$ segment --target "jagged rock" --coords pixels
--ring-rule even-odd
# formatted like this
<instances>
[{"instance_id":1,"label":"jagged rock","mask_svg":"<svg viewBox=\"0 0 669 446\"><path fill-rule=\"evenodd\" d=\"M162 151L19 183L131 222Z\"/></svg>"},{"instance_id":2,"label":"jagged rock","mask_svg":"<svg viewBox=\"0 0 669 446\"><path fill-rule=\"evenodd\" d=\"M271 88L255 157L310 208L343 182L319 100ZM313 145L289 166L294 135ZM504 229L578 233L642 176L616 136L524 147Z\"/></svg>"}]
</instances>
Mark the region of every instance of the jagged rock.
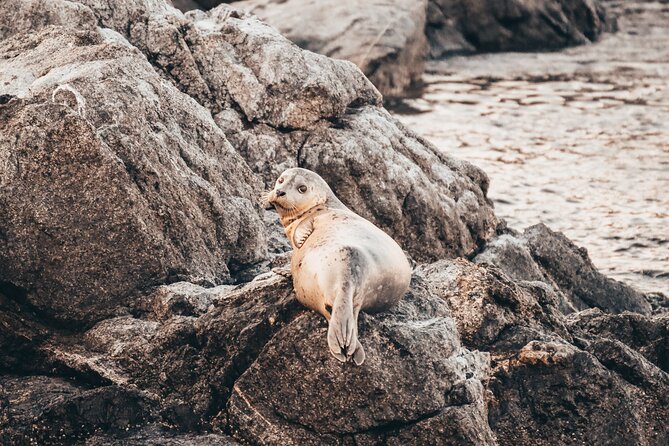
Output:
<instances>
[{"instance_id":1,"label":"jagged rock","mask_svg":"<svg viewBox=\"0 0 669 446\"><path fill-rule=\"evenodd\" d=\"M231 3L235 7L253 13L269 24L275 27L284 35L303 48L338 59L344 59L355 63L380 91L385 96L402 96L406 90L420 82L422 76L427 48L425 33L425 19L427 0L398 0L391 2L376 0L363 2L334 0L316 1L294 0L245 0Z\"/></svg>"},{"instance_id":2,"label":"jagged rock","mask_svg":"<svg viewBox=\"0 0 669 446\"><path fill-rule=\"evenodd\" d=\"M418 273L426 279L436 294L448 302L464 343L468 347L490 352L492 368L489 389L491 393L488 402L490 424L500 443L524 445L577 444L601 438L601 444L660 444L669 437L669 432L662 421L668 412L666 404L669 399L669 375L651 362L663 351L652 347L665 348L663 330L657 322L639 314L604 315L600 310L589 310L569 315L567 324L559 309L558 299L551 287L542 282L513 281L491 265L475 265L464 260L438 262L419 267ZM624 327L628 323L627 334L637 326L641 329L638 343L623 344L627 337L621 329L621 342L612 337L607 339L606 318L611 317ZM613 322L610 330L619 331Z\"/></svg>"},{"instance_id":3,"label":"jagged rock","mask_svg":"<svg viewBox=\"0 0 669 446\"><path fill-rule=\"evenodd\" d=\"M541 0L537 1L519 0L506 1L494 0L430 0L428 6L426 32L430 48L429 53L431 58L436 59L455 54L497 51L525 51L548 50L587 43L595 41L602 32L615 27L615 21L607 15L602 4L596 0Z\"/></svg>"},{"instance_id":4,"label":"jagged rock","mask_svg":"<svg viewBox=\"0 0 669 446\"><path fill-rule=\"evenodd\" d=\"M652 445L665 443L669 436L666 425L666 418L668 414L669 388L665 379L663 384L640 387L625 380L623 376L606 368L592 354L564 342L532 341L507 359L495 364L493 376L490 382L490 389L494 395L489 404L490 415L489 420L501 444L535 445L574 444L599 444L616 445L643 444Z\"/></svg>"},{"instance_id":5,"label":"jagged rock","mask_svg":"<svg viewBox=\"0 0 669 446\"><path fill-rule=\"evenodd\" d=\"M156 419L156 403L137 390L113 386L91 388L62 379L43 376L26 376L24 377L0 377L0 437L0 441L5 445L24 444L55 445L66 444L82 439L99 429L114 430L122 430Z\"/></svg>"},{"instance_id":6,"label":"jagged rock","mask_svg":"<svg viewBox=\"0 0 669 446\"><path fill-rule=\"evenodd\" d=\"M445 302L434 296L420 279L414 278L411 290L398 306L383 314L361 316L359 323L361 339L368 356L362 367L332 361L326 347L327 322L314 312L303 313L282 330L265 346L257 359L236 382L228 406L230 428L234 437L256 444L391 444L401 444L404 440L420 444L497 444L487 425L481 380L486 380L487 356L461 348L456 329Z\"/></svg>"},{"instance_id":7,"label":"jagged rock","mask_svg":"<svg viewBox=\"0 0 669 446\"><path fill-rule=\"evenodd\" d=\"M572 332L577 332L584 338L603 337L621 342L641 354L647 359L669 374L669 315L652 317L628 312L620 314L607 314L598 309L591 309L570 315L566 321Z\"/></svg>"},{"instance_id":8,"label":"jagged rock","mask_svg":"<svg viewBox=\"0 0 669 446\"><path fill-rule=\"evenodd\" d=\"M522 234L504 234L491 240L475 259L476 263L488 263L496 265L516 280L537 281L545 282L555 289L561 299L561 309L564 314L593 307L616 313L628 310L644 314L651 313L651 306L642 294L629 286L605 276L596 269L589 258L586 249L578 247L563 234L552 231L542 223L527 228Z\"/></svg>"},{"instance_id":9,"label":"jagged rock","mask_svg":"<svg viewBox=\"0 0 669 446\"><path fill-rule=\"evenodd\" d=\"M185 445L192 446L236 446L240 444L225 435L217 434L204 434L182 433L176 431L172 431L155 424L121 433L96 435L86 440L84 446L181 446Z\"/></svg>"},{"instance_id":10,"label":"jagged rock","mask_svg":"<svg viewBox=\"0 0 669 446\"><path fill-rule=\"evenodd\" d=\"M212 305L229 291L235 287L231 285L222 285L212 288L207 288L188 282L180 282L172 284L160 286L147 298L149 310L151 311L153 317L163 321L175 316L199 316L207 312Z\"/></svg>"},{"instance_id":11,"label":"jagged rock","mask_svg":"<svg viewBox=\"0 0 669 446\"><path fill-rule=\"evenodd\" d=\"M491 351L518 349L531 340L539 338L546 339L557 336L570 340L570 336L558 310L558 299L550 288L539 285L535 282L513 282L500 271L494 268L476 265L463 259L440 261L419 267L418 271L431 285L438 296L447 301L455 319L463 342L466 346Z\"/></svg>"},{"instance_id":12,"label":"jagged rock","mask_svg":"<svg viewBox=\"0 0 669 446\"><path fill-rule=\"evenodd\" d=\"M260 260L266 256L264 230L257 202L259 183L205 110L159 77L146 59L112 34L51 28L38 33L7 39L0 43L0 81L2 92L16 97L0 108L0 191L0 280L26 290L28 303L52 318L90 323L113 314L116 308L128 302L130 294L177 276L210 284L231 279L234 268Z\"/></svg>"}]
</instances>

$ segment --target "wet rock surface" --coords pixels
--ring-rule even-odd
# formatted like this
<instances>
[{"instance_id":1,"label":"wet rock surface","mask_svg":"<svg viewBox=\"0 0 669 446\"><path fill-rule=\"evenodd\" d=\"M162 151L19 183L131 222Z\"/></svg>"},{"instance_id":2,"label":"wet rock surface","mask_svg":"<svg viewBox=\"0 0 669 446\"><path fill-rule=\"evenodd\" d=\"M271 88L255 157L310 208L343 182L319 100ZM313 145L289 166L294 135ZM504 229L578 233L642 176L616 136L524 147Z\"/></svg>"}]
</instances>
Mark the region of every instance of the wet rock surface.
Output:
<instances>
[{"instance_id":1,"label":"wet rock surface","mask_svg":"<svg viewBox=\"0 0 669 446\"><path fill-rule=\"evenodd\" d=\"M9 445L352 444L534 445L539 444L663 444L669 440L666 423L669 394L666 300L657 294L648 306L637 292L600 276L584 253L563 236L539 225L518 233L498 224L487 197L488 177L478 168L449 156L415 135L379 106L380 95L352 64L303 51L257 20L224 6L208 12L179 13L165 2L84 0L77 2L14 1L0 8L0 271L0 443ZM290 258L273 214L257 207L257 194L284 168L296 165L319 171L345 203L392 234L419 262L409 291L399 305L384 314L360 314L360 336L368 357L360 368L333 360L327 350L325 320L297 303L289 280L271 273L251 279ZM475 262L449 258L469 254Z\"/></svg>"}]
</instances>

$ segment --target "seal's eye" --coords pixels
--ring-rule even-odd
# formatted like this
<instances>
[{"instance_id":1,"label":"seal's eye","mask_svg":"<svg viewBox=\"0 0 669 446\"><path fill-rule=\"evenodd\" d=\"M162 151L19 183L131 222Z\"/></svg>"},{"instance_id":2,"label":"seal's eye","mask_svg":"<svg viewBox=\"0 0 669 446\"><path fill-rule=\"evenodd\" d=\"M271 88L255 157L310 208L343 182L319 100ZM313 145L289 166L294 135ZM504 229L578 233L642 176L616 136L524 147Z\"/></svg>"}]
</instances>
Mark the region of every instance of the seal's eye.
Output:
<instances>
[{"instance_id":1,"label":"seal's eye","mask_svg":"<svg viewBox=\"0 0 669 446\"><path fill-rule=\"evenodd\" d=\"M284 181L283 177L281 177L276 181L280 184L282 184Z\"/></svg>"},{"instance_id":2,"label":"seal's eye","mask_svg":"<svg viewBox=\"0 0 669 446\"><path fill-rule=\"evenodd\" d=\"M306 192L307 191L307 187L306 185L302 185L297 188L298 192L302 193L302 194Z\"/></svg>"}]
</instances>

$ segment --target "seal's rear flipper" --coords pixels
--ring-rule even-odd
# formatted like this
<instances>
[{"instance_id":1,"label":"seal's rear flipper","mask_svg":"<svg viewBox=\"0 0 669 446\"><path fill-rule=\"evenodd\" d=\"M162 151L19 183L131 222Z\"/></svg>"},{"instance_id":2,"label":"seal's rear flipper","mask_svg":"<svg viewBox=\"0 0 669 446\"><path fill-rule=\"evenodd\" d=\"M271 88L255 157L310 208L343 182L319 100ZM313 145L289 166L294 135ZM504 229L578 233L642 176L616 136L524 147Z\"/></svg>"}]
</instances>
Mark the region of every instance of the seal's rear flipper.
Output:
<instances>
[{"instance_id":1,"label":"seal's rear flipper","mask_svg":"<svg viewBox=\"0 0 669 446\"><path fill-rule=\"evenodd\" d=\"M357 341L357 345L352 357L355 364L359 366L363 363L366 357L364 350L358 339Z\"/></svg>"}]
</instances>

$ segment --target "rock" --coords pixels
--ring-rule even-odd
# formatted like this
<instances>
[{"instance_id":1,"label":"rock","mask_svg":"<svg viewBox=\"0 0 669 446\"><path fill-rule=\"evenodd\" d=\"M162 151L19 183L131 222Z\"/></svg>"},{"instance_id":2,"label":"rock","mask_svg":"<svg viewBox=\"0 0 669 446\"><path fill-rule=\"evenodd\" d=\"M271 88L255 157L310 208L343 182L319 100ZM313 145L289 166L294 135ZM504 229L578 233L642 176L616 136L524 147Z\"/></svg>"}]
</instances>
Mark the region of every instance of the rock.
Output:
<instances>
[{"instance_id":1,"label":"rock","mask_svg":"<svg viewBox=\"0 0 669 446\"><path fill-rule=\"evenodd\" d=\"M207 288L187 282L180 282L172 284L160 286L147 298L149 308L155 318L163 321L175 316L199 316L206 313L216 300L220 299L229 291L235 287L231 285L223 285L212 288Z\"/></svg>"},{"instance_id":2,"label":"rock","mask_svg":"<svg viewBox=\"0 0 669 446\"><path fill-rule=\"evenodd\" d=\"M621 342L641 354L648 360L669 374L669 315L652 317L628 312L620 314L607 314L598 309L590 309L569 316L566 321L571 331L578 332L580 336L585 338L602 337Z\"/></svg>"},{"instance_id":3,"label":"rock","mask_svg":"<svg viewBox=\"0 0 669 446\"><path fill-rule=\"evenodd\" d=\"M651 307L647 299L639 292L627 285L606 277L596 269L589 258L586 249L578 247L564 235L551 230L542 223L528 228L521 234L503 234L491 240L475 258L476 263L488 263L496 265L516 280L535 281L545 282L558 292L561 310L564 314L593 307L616 313L630 311L646 314L651 313Z\"/></svg>"},{"instance_id":4,"label":"rock","mask_svg":"<svg viewBox=\"0 0 669 446\"><path fill-rule=\"evenodd\" d=\"M262 175L266 183L272 182L284 168L302 165L321 174L335 187L340 184L339 197L356 211L392 234L417 259L434 260L440 257L469 254L491 235L495 220L490 202L486 198L488 179L480 169L444 154L403 127L379 106L381 98L377 91L352 64L303 51L256 19L223 5L209 12L193 11L184 16L166 4L145 4L142 0L108 3L102 0L82 0L94 16L104 35L121 45L131 44L141 50L160 74L211 111L218 126L254 171ZM236 271L263 257L255 252L242 259L230 259L227 266ZM352 163L356 169L365 168L360 183L345 165ZM33 25L38 27L65 21L48 16ZM377 195L378 205L357 195L359 190ZM19 20L35 11L23 6L15 8ZM339 161L324 152L324 147L336 151ZM202 274L204 280L220 282L219 278ZM246 238L258 240L262 239L252 231ZM390 161L400 163L401 169L395 168ZM250 189L260 190L249 180ZM251 242L244 247L258 247Z\"/></svg>"},{"instance_id":5,"label":"rock","mask_svg":"<svg viewBox=\"0 0 669 446\"><path fill-rule=\"evenodd\" d=\"M3 444L31 444L50 445L67 444L84 438L97 429L114 429L123 430L156 418L155 402L145 396L140 391L114 386L107 386L93 389L58 378L42 376L27 376L23 377L0 377L0 438Z\"/></svg>"},{"instance_id":6,"label":"rock","mask_svg":"<svg viewBox=\"0 0 669 446\"><path fill-rule=\"evenodd\" d=\"M538 286L533 282L514 283L500 271L494 268L475 265L463 259L440 261L419 267L417 272L428 281L438 296L447 301L455 319L463 342L467 347L492 351L518 349L530 341L538 337L543 339L559 336L570 341L571 337L558 311L558 302L554 292L548 288Z\"/></svg>"},{"instance_id":7,"label":"rock","mask_svg":"<svg viewBox=\"0 0 669 446\"><path fill-rule=\"evenodd\" d=\"M113 314L116 308L128 302L130 294L176 277L209 283L228 282L236 269L266 257L264 230L257 201L258 182L205 109L161 79L141 55L126 44L95 32L51 29L30 35L4 40L0 45L2 91L16 97L1 108L0 176L0 280L27 291L26 300L38 310L56 319L90 323Z\"/></svg>"},{"instance_id":8,"label":"rock","mask_svg":"<svg viewBox=\"0 0 669 446\"><path fill-rule=\"evenodd\" d=\"M641 388L626 381L620 375L607 369L591 354L564 342L532 341L508 359L497 363L489 385L494 397L489 403L490 412L489 421L501 444L542 445L565 444L607 444L615 445L644 444L664 444L669 436L666 425L669 390L666 384Z\"/></svg>"},{"instance_id":9,"label":"rock","mask_svg":"<svg viewBox=\"0 0 669 446\"><path fill-rule=\"evenodd\" d=\"M526 51L549 50L592 42L604 31L615 27L615 21L607 15L602 4L595 0L543 0L537 1L515 0L508 2L493 0L430 0L428 5L426 31L429 44L429 54L432 60L455 54L498 51Z\"/></svg>"},{"instance_id":10,"label":"rock","mask_svg":"<svg viewBox=\"0 0 669 446\"><path fill-rule=\"evenodd\" d=\"M432 59L440 59L451 55L498 51L544 51L593 42L605 31L616 30L616 21L598 0L542 0L538 1L518 0L503 2L496 0L424 0L411 2L406 0L358 2L290 0L246 0L233 2L217 0L203 0L183 2L176 0L175 5L185 11L196 8L208 9L222 3L228 3L257 15L301 47L332 57L353 61L384 95L389 97L406 95L411 88L420 82L426 56Z\"/></svg>"},{"instance_id":11,"label":"rock","mask_svg":"<svg viewBox=\"0 0 669 446\"><path fill-rule=\"evenodd\" d=\"M240 444L225 435L215 434L203 434L181 433L177 431L172 431L158 425L153 424L144 427L113 434L102 434L93 436L86 440L85 446L180 446L184 445L195 446L236 446Z\"/></svg>"},{"instance_id":12,"label":"rock","mask_svg":"<svg viewBox=\"0 0 669 446\"><path fill-rule=\"evenodd\" d=\"M490 425L501 444L579 444L595 438L602 439L602 444L660 444L669 437L669 433L662 421L666 416L669 397L669 375L654 363L663 352L666 337L660 321L638 314L607 315L598 310L587 310L564 317L559 310L558 298L551 287L542 282L513 281L498 269L489 265L475 265L464 260L454 260L419 266L417 273L424 277L436 294L448 302L465 347L490 352L492 369L488 388L491 393L488 403ZM607 316L628 328L619 330L615 323L611 323L611 331L621 331L621 341L608 334ZM635 343L628 340L632 327L641 329Z\"/></svg>"},{"instance_id":13,"label":"rock","mask_svg":"<svg viewBox=\"0 0 669 446\"><path fill-rule=\"evenodd\" d=\"M301 47L337 59L344 59L355 63L385 97L403 96L408 89L420 83L423 71L427 47L424 28L427 0L398 0L391 2L377 0L364 2L327 0L318 2L301 0L246 0L231 3L235 7L252 13L278 29L281 33Z\"/></svg>"},{"instance_id":14,"label":"rock","mask_svg":"<svg viewBox=\"0 0 669 446\"><path fill-rule=\"evenodd\" d=\"M257 359L236 382L227 408L233 436L255 444L401 444L404 440L419 444L497 444L487 425L481 380L486 378L487 356L460 347L454 323L444 302L432 295L423 282L415 278L410 292L398 306L385 313L377 315L362 315L360 322L361 341L365 347L367 358L362 367L331 361L326 345L327 322L314 312L302 313L266 345Z\"/></svg>"},{"instance_id":15,"label":"rock","mask_svg":"<svg viewBox=\"0 0 669 446\"><path fill-rule=\"evenodd\" d=\"M622 283L606 277L597 270L590 260L584 248L579 248L563 234L554 232L541 223L528 228L524 231L523 237L527 242L532 255L543 270L575 304L582 302L591 307L601 308L616 313L627 310L647 314L651 311L650 305L641 293ZM575 306L582 308L581 304Z\"/></svg>"}]
</instances>

